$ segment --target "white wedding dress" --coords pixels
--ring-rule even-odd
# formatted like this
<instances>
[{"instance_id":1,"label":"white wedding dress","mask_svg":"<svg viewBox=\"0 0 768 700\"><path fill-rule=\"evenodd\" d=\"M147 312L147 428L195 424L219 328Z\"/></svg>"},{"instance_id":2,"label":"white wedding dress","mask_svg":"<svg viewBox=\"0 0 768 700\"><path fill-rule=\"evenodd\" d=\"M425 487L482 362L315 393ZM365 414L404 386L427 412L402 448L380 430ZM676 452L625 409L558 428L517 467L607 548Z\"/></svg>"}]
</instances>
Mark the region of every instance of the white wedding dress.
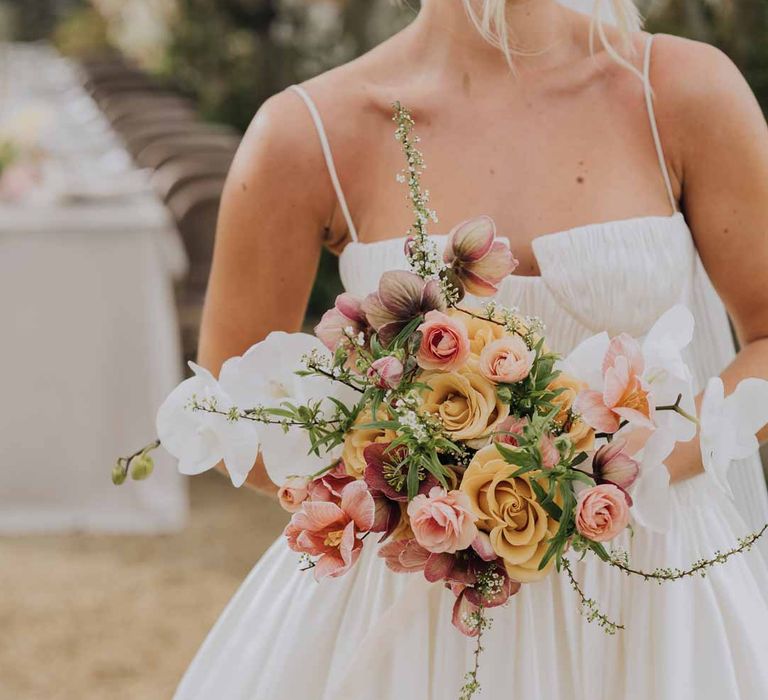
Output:
<instances>
[{"instance_id":1,"label":"white wedding dress","mask_svg":"<svg viewBox=\"0 0 768 700\"><path fill-rule=\"evenodd\" d=\"M766 700L768 696L768 570L757 548L713 569L709 576L660 585L625 576L591 557L574 568L585 592L627 628L610 637L579 614L578 599L565 577L554 574L542 582L524 586L506 607L491 610L494 623L485 640L479 676L483 689L477 698L543 700ZM281 537L263 556L212 630L179 687L175 700L449 700L457 697L465 671L471 666L474 644L451 626L452 594L439 585L428 584L421 574L393 574L377 556L374 538L367 540L358 564L345 576L316 583ZM504 282L497 299L545 320L549 345L566 354L585 337L603 330L643 335L662 313L677 303L686 303L696 316L696 331L689 358L700 389L707 378L719 373L735 354L726 315L702 267L684 217L677 211L654 119L650 88L646 84L651 127L674 213L591 225L539 237L533 244L541 277L512 276ZM672 529L664 536L636 527L634 538L621 540L635 567L685 566L720 549L726 549L768 520L768 502L758 458L733 466L734 504L704 474L673 487ZM361 296L373 291L384 270L406 267L402 238L369 244L357 241L316 108L307 94L298 89L315 119L337 193L354 239L340 257L341 274L346 290Z\"/></svg>"}]
</instances>

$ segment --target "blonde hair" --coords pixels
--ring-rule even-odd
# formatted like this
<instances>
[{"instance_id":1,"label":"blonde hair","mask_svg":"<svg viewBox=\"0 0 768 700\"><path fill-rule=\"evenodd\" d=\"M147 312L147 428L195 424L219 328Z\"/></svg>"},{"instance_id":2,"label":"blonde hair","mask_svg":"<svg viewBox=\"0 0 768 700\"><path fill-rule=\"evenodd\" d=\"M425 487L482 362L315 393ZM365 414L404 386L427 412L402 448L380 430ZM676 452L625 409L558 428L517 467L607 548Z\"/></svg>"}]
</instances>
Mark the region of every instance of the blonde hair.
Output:
<instances>
[{"instance_id":1,"label":"blonde hair","mask_svg":"<svg viewBox=\"0 0 768 700\"><path fill-rule=\"evenodd\" d=\"M607 53L616 61L634 72L639 73L636 67L628 60L627 56L633 56L634 46L632 42L632 33L638 31L642 26L642 18L634 0L593 0L593 8L590 32L590 49L594 50L594 40L596 36ZM462 0L468 15L482 36L490 43L501 50L512 68L514 56L529 53L515 46L511 30L507 21L507 0ZM612 12L620 39L620 46L616 46L609 40L602 14L607 8Z\"/></svg>"}]
</instances>

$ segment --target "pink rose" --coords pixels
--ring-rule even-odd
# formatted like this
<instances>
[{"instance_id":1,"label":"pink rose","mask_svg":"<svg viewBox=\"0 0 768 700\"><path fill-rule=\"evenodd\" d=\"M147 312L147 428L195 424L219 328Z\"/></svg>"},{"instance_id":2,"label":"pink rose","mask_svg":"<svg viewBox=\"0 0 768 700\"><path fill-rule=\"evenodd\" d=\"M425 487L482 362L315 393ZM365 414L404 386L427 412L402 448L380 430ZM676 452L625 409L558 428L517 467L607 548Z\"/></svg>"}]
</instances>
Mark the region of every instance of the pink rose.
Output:
<instances>
[{"instance_id":1,"label":"pink rose","mask_svg":"<svg viewBox=\"0 0 768 700\"><path fill-rule=\"evenodd\" d=\"M283 509L291 513L298 511L303 503L309 497L309 479L305 477L291 477L280 488L278 492L278 500Z\"/></svg>"},{"instance_id":2,"label":"pink rose","mask_svg":"<svg viewBox=\"0 0 768 700\"><path fill-rule=\"evenodd\" d=\"M397 387L402 379L404 368L402 362L397 358L393 356L387 356L375 360L368 369L367 376L380 388L385 389L389 388L393 389Z\"/></svg>"},{"instance_id":3,"label":"pink rose","mask_svg":"<svg viewBox=\"0 0 768 700\"><path fill-rule=\"evenodd\" d=\"M586 538L598 542L606 542L616 537L626 528L629 522L629 507L625 494L616 486L612 484L603 484L582 491L577 497L576 520L576 527L580 534Z\"/></svg>"},{"instance_id":4,"label":"pink rose","mask_svg":"<svg viewBox=\"0 0 768 700\"><path fill-rule=\"evenodd\" d=\"M450 371L460 368L466 361L470 353L470 347L467 329L458 319L450 317L439 311L430 311L425 315L425 319L418 329L422 334L422 340L417 355L417 362L422 369Z\"/></svg>"},{"instance_id":5,"label":"pink rose","mask_svg":"<svg viewBox=\"0 0 768 700\"><path fill-rule=\"evenodd\" d=\"M528 418L511 415L503 421L499 423L493 437L494 442L516 446L519 444L517 437L523 435L524 429L529 423Z\"/></svg>"},{"instance_id":6,"label":"pink rose","mask_svg":"<svg viewBox=\"0 0 768 700\"><path fill-rule=\"evenodd\" d=\"M477 532L468 494L456 490L447 492L442 487L433 487L427 495L418 495L410 501L407 511L415 538L422 547L433 553L453 553L468 548L476 538Z\"/></svg>"},{"instance_id":7,"label":"pink rose","mask_svg":"<svg viewBox=\"0 0 768 700\"><path fill-rule=\"evenodd\" d=\"M481 352L479 364L480 372L489 380L498 383L513 383L518 382L526 378L530 372L534 359L534 354L527 346L524 340L519 335L509 335L489 343Z\"/></svg>"}]
</instances>

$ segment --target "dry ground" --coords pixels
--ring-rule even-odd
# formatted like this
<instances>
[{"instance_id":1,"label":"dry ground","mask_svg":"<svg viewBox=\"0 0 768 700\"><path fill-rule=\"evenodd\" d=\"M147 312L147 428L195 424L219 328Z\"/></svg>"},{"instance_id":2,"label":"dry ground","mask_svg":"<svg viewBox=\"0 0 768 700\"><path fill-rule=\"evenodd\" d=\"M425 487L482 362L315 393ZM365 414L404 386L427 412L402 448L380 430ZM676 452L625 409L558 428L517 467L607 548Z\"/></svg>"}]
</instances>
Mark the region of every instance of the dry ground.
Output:
<instances>
[{"instance_id":1,"label":"dry ground","mask_svg":"<svg viewBox=\"0 0 768 700\"><path fill-rule=\"evenodd\" d=\"M189 527L181 534L155 537L124 537L79 535L0 538L0 700L169 700L178 680L215 619L254 563L279 533L287 519L277 504L256 494L234 489L220 476L211 473L191 480L192 513Z\"/></svg>"}]
</instances>

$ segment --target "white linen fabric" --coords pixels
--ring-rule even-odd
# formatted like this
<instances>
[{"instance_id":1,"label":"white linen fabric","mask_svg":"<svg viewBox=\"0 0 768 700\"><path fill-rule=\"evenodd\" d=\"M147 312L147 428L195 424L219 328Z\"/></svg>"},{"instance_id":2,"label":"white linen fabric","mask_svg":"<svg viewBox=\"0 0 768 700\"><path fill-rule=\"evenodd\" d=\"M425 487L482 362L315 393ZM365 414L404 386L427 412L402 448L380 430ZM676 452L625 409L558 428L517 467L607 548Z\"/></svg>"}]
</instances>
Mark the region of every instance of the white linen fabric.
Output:
<instances>
[{"instance_id":1,"label":"white linen fabric","mask_svg":"<svg viewBox=\"0 0 768 700\"><path fill-rule=\"evenodd\" d=\"M110 471L118 455L132 452L155 436L154 411L181 377L181 357L172 281L183 274L187 263L182 243L166 211L150 190L145 176L133 168L130 159L94 104L82 88L75 68L45 45L0 45L0 120L14 110L37 115L46 160L43 184L21 201L0 203L0 362L3 368L3 399L0 410L0 533L83 531L117 533L175 531L185 524L187 511L186 483L168 458L158 455L156 472L148 482L129 482L118 490L110 481Z\"/></svg>"},{"instance_id":2,"label":"white linen fabric","mask_svg":"<svg viewBox=\"0 0 768 700\"><path fill-rule=\"evenodd\" d=\"M715 568L706 578L689 579L661 586L626 576L591 557L573 566L585 592L626 629L611 637L579 615L579 599L564 576L554 574L542 582L526 585L505 607L491 611L495 623L485 639L480 674L484 698L523 698L550 700L764 700L768 694L768 567L755 549ZM288 700L296 697L323 700L443 700L457 696L465 671L471 667L474 644L450 625L453 595L441 586L427 583L421 574L392 574L377 557L375 542L367 540L358 564L345 576L316 583L281 538L253 570L208 637L179 687L174 700ZM721 371L734 354L726 315L702 267L683 215L676 211L669 216L652 216L579 227L537 238L533 248L541 273L539 277L511 276L503 282L497 300L543 318L550 346L565 354L586 337L600 331L645 334L662 313L679 302L689 305L696 319L696 333L688 354L700 390L706 378ZM649 571L661 566L683 567L730 546L768 519L765 489L756 460L735 466L738 507L705 474L672 487L671 528L664 536L636 526L634 537L622 536L615 546L629 552L632 565ZM360 296L373 292L383 271L407 267L401 238L369 244L352 241L339 260L345 289Z\"/></svg>"}]
</instances>

